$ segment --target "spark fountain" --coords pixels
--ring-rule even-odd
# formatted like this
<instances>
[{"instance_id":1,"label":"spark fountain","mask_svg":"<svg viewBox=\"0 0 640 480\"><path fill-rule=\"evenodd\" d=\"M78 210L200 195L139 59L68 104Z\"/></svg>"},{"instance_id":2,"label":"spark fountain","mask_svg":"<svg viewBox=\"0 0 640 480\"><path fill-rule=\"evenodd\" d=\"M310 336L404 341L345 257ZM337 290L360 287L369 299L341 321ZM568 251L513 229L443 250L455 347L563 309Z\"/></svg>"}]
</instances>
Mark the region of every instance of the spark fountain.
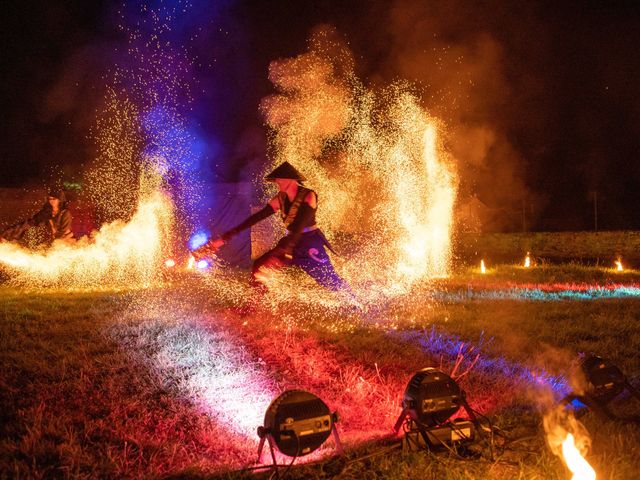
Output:
<instances>
[{"instance_id":1,"label":"spark fountain","mask_svg":"<svg viewBox=\"0 0 640 480\"><path fill-rule=\"evenodd\" d=\"M267 123L273 130L273 164L266 169L286 159L305 173L311 187L318 191L321 206L318 211L319 224L329 239L335 242L340 250L349 252L348 261L336 261L337 270L364 296L379 300L381 296L407 293L416 282L448 275L451 259L451 235L457 182L451 159L443 148L439 134L440 124L419 105L419 98L403 85L394 85L381 92L366 89L354 76L351 54L336 41L331 29L322 29L310 38L309 51L294 58L272 62L269 77L278 92L262 101L262 107Z\"/></svg>"},{"instance_id":2,"label":"spark fountain","mask_svg":"<svg viewBox=\"0 0 640 480\"><path fill-rule=\"evenodd\" d=\"M147 287L157 279L158 265L167 246L172 215L172 204L159 187L159 178L157 174L144 174L141 178L139 205L129 221L116 220L105 225L90 238L85 237L78 241L56 240L50 248L32 251L13 243L0 242L0 265L8 271L14 284L29 286L63 286L67 288L96 288L127 287L132 288Z\"/></svg>"},{"instance_id":3,"label":"spark fountain","mask_svg":"<svg viewBox=\"0 0 640 480\"><path fill-rule=\"evenodd\" d=\"M75 242L56 242L48 249L30 251L11 244L0 244L0 265L7 269L14 282L27 285L46 286L52 285L69 288L146 287L159 278L162 265L178 230L187 228L195 221L194 205L200 201L202 186L194 170L202 154L200 142L195 137L184 114L189 108L192 99L190 83L182 80L189 77L192 63L185 49L167 40L171 27L188 3L179 1L169 5L161 5L153 9L122 5L120 11L120 29L127 38L128 46L105 76L107 82L102 110L98 113L92 135L97 147L97 155L85 172L87 192L101 220L106 222L94 236ZM174 204L181 214L173 217ZM138 9L134 15L130 9Z\"/></svg>"}]
</instances>

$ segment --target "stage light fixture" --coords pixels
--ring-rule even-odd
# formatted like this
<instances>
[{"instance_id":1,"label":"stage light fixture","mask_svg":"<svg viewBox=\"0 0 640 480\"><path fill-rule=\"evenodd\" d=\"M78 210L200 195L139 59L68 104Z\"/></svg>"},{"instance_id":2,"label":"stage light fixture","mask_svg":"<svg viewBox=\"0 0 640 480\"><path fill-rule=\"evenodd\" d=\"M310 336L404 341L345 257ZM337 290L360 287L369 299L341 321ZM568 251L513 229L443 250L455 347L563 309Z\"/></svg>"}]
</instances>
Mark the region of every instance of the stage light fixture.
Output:
<instances>
[{"instance_id":1,"label":"stage light fixture","mask_svg":"<svg viewBox=\"0 0 640 480\"><path fill-rule=\"evenodd\" d=\"M583 405L608 418L614 420L629 420L627 419L618 417L609 410L607 405L626 390L637 399L640 400L640 392L631 385L625 375L618 367L607 360L595 355L589 355L581 362L580 367L586 380L586 384L583 394L571 393L561 401L565 404L574 403L575 399Z\"/></svg>"},{"instance_id":2,"label":"stage light fixture","mask_svg":"<svg viewBox=\"0 0 640 480\"><path fill-rule=\"evenodd\" d=\"M467 442L472 442L477 432L481 432L480 426L473 411L466 401L466 395L452 378L435 368L429 367L416 373L411 379L406 387L402 404L402 411L394 427L396 434L404 424L405 437L403 444L404 448L412 450L437 447L447 444ZM466 411L468 419L460 419L450 420L461 408Z\"/></svg>"},{"instance_id":3,"label":"stage light fixture","mask_svg":"<svg viewBox=\"0 0 640 480\"><path fill-rule=\"evenodd\" d=\"M587 391L589 395L601 402L608 403L625 390L626 381L626 377L619 368L603 358L594 355L590 355L582 362L581 367L585 375L587 382Z\"/></svg>"},{"instance_id":4,"label":"stage light fixture","mask_svg":"<svg viewBox=\"0 0 640 480\"><path fill-rule=\"evenodd\" d=\"M289 390L284 392L271 402L265 414L263 426L258 427L258 435L260 439L258 454L258 461L260 461L265 440L268 442L274 467L277 472L277 465L274 450L274 445L282 454L295 458L309 454L317 449L333 434L337 450L340 454L342 450L340 439L335 424L338 420L337 413L331 412L329 408L320 398L313 394L302 390Z\"/></svg>"}]
</instances>

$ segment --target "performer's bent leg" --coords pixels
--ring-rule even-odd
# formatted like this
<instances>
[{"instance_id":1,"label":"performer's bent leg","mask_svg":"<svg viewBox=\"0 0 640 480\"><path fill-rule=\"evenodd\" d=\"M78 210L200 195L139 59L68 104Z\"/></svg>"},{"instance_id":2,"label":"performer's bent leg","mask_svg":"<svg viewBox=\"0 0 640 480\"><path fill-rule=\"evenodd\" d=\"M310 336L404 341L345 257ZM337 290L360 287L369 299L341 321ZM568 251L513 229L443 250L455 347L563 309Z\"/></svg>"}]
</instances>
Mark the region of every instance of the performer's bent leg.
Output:
<instances>
[{"instance_id":1,"label":"performer's bent leg","mask_svg":"<svg viewBox=\"0 0 640 480\"><path fill-rule=\"evenodd\" d=\"M266 281L269 275L269 270L272 270L281 268L285 265L283 263L274 252L274 250L270 250L254 261L252 268L252 274L251 285L262 291L266 291Z\"/></svg>"},{"instance_id":2,"label":"performer's bent leg","mask_svg":"<svg viewBox=\"0 0 640 480\"><path fill-rule=\"evenodd\" d=\"M346 281L343 280L335 270L327 255L327 262L320 264L315 260L311 259L306 259L295 263L314 279L318 284L332 291L346 290L350 289Z\"/></svg>"},{"instance_id":3,"label":"performer's bent leg","mask_svg":"<svg viewBox=\"0 0 640 480\"><path fill-rule=\"evenodd\" d=\"M339 275L335 270L325 249L322 239L317 239L310 236L310 238L304 239L296 249L294 257L293 264L300 267L316 281L320 285L333 291L344 290L350 290L349 286Z\"/></svg>"}]
</instances>

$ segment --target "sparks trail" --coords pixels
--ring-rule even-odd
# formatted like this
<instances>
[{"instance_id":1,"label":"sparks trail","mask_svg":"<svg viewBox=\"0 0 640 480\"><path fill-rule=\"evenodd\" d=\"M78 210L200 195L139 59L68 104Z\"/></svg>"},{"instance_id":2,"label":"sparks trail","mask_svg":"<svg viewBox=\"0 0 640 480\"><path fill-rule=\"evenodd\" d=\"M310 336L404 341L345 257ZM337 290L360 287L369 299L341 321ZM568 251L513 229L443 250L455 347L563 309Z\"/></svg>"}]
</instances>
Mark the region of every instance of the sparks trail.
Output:
<instances>
[{"instance_id":1,"label":"sparks trail","mask_svg":"<svg viewBox=\"0 0 640 480\"><path fill-rule=\"evenodd\" d=\"M125 333L130 339L124 344L133 351L147 353L133 355L166 382L177 384L180 395L217 420L219 428L227 428L233 438L245 437L255 447L254 428L259 425L269 400L285 389L299 388L314 392L341 415L340 432L347 444L354 446L387 436L399 411L399 400L406 383L413 373L427 365L436 366L462 375L472 406L489 414L502 410L512 402L528 398L525 392L532 387L562 389L562 380L503 359L484 358L481 346L477 348L447 336L415 332L387 333L381 330L370 330L341 335L335 341L316 330L305 331L303 322L291 324L269 310L257 310L250 316L241 316L232 308L224 308L201 297L200 308L186 302L207 294L205 290L197 291L190 286L191 296L185 298L180 292L155 298L146 296L135 316L148 315L151 304L162 309L164 320L148 321ZM237 456L233 465L240 466L251 460L252 448L247 449L247 442L232 440L225 448L225 457ZM500 391L511 391L514 395L502 400L486 392L495 391L495 371L503 372ZM167 304L182 305L176 310L167 310ZM325 455L331 449L320 452L309 461ZM252 409L244 414L237 409Z\"/></svg>"},{"instance_id":2,"label":"sparks trail","mask_svg":"<svg viewBox=\"0 0 640 480\"><path fill-rule=\"evenodd\" d=\"M56 240L49 249L34 252L12 243L0 243L0 263L11 276L11 282L32 287L53 286L78 289L113 287L146 287L159 280L158 273L159 262L167 246L166 242L172 210L170 202L160 191L155 190L147 193L141 200L139 207L129 222L116 221L103 225L100 231L90 238L85 237L78 241Z\"/></svg>"},{"instance_id":3,"label":"sparks trail","mask_svg":"<svg viewBox=\"0 0 640 480\"><path fill-rule=\"evenodd\" d=\"M349 252L348 259L336 262L340 274L366 298L381 293L395 295L405 293L417 279L447 276L451 260L450 241L456 182L451 160L441 145L438 122L421 108L417 98L405 88L396 85L378 94L364 88L354 76L352 57L329 28L316 32L310 39L308 52L291 59L272 62L269 77L278 92L263 100L262 106L267 122L276 131L273 139L274 165L287 159L303 172L320 198L319 224L339 248Z\"/></svg>"},{"instance_id":4,"label":"sparks trail","mask_svg":"<svg viewBox=\"0 0 640 480\"><path fill-rule=\"evenodd\" d=\"M120 28L127 38L127 46L106 75L105 99L91 133L98 152L85 173L86 194L96 209L100 222L106 222L92 238L84 238L76 243L55 242L50 250L32 252L7 244L0 245L0 265L6 266L15 283L39 286L53 285L71 288L101 288L107 286L147 287L160 279L162 258L171 247L178 233L194 223L194 206L200 201L201 185L193 170L202 152L184 114L192 102L190 79L192 61L185 50L168 41L169 34L181 15L188 14L190 3L180 1L151 8L145 5L122 6Z\"/></svg>"}]
</instances>

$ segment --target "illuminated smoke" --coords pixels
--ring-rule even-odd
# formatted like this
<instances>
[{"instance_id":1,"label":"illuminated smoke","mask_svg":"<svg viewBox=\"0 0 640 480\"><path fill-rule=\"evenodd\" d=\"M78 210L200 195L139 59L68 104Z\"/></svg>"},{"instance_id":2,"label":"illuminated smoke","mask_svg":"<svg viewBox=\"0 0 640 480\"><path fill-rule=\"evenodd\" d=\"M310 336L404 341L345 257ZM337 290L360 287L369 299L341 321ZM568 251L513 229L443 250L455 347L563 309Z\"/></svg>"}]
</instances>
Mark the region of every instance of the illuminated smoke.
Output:
<instances>
[{"instance_id":1,"label":"illuminated smoke","mask_svg":"<svg viewBox=\"0 0 640 480\"><path fill-rule=\"evenodd\" d=\"M380 44L381 53L376 65L376 75L381 78L402 78L417 82L425 87L421 104L447 123L445 139L455 158L460 180L461 206L475 194L490 207L512 208L521 204L523 195L527 195L524 150L513 142L513 127L525 121L529 130L544 128L545 115L522 117L521 113L543 87L532 68L516 73L511 67L523 61L519 54L509 50L526 38L533 38L536 27L540 26L536 18L536 8L532 5L519 5L517 18L526 19L516 26L503 11L511 8L496 3L471 5L467 2L454 0L443 2L416 2L412 0L394 0L385 4L377 15L384 15L384 44ZM514 228L514 220L504 215L492 220L488 228ZM476 22L478 18L495 9L499 11L486 22ZM541 47L528 40L529 53ZM505 31L510 31L510 43L502 43ZM496 185L508 185L510 188L495 188ZM531 29L526 37L523 28Z\"/></svg>"},{"instance_id":2,"label":"illuminated smoke","mask_svg":"<svg viewBox=\"0 0 640 480\"><path fill-rule=\"evenodd\" d=\"M341 272L353 285L369 283L375 279L379 291L404 293L415 281L447 275L451 259L452 216L457 182L451 160L442 147L438 122L420 107L418 97L405 85L396 85L379 92L368 90L353 75L353 62L348 51L337 42L331 28L321 28L312 35L308 52L294 58L272 62L269 77L279 92L263 100L262 107L268 124L273 130L274 165L286 159L302 171L319 195L318 221L328 237L349 254L349 260L338 264Z\"/></svg>"}]
</instances>

